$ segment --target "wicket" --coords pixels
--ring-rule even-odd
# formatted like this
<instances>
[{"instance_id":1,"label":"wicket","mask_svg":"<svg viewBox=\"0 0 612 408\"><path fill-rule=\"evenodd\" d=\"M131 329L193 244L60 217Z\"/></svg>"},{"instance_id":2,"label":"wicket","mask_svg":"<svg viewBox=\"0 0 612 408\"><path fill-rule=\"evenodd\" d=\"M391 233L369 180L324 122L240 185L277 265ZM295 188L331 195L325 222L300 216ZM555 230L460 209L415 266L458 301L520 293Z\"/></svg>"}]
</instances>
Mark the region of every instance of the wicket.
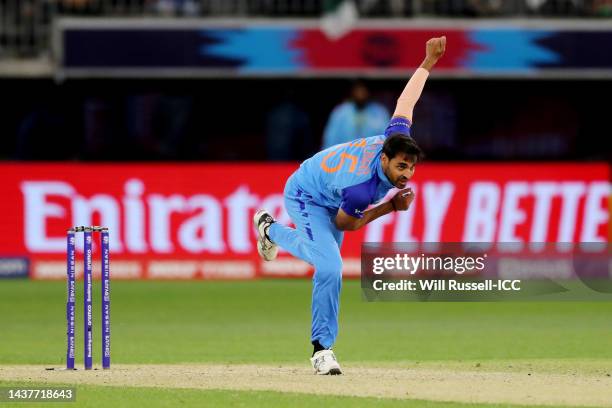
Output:
<instances>
[{"instance_id":1,"label":"wicket","mask_svg":"<svg viewBox=\"0 0 612 408\"><path fill-rule=\"evenodd\" d=\"M101 304L102 313L101 317L102 327L102 369L110 369L110 265L109 232L108 228L96 226L88 227L81 226L67 229L67 286L68 290L67 303L67 348L66 369L74 370L75 354L75 318L76 312L75 308L76 288L75 233L84 232L84 293L83 306L84 316L83 320L84 324L84 366L86 370L92 369L93 339L92 328L93 324L92 313L92 282L93 278L92 255L92 236L94 232L100 232L101 250Z\"/></svg>"}]
</instances>

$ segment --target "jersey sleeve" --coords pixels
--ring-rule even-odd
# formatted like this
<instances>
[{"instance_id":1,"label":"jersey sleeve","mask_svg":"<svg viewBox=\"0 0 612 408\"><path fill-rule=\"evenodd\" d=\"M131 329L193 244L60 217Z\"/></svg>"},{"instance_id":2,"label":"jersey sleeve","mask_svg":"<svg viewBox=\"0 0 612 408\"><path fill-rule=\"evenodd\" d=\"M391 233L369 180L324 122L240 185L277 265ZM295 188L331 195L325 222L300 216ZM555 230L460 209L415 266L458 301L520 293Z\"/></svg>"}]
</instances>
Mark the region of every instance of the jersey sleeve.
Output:
<instances>
[{"instance_id":1,"label":"jersey sleeve","mask_svg":"<svg viewBox=\"0 0 612 408\"><path fill-rule=\"evenodd\" d=\"M410 137L411 126L411 122L406 118L397 116L392 118L387 127L385 131L385 137L388 137L393 134L402 134Z\"/></svg>"},{"instance_id":2,"label":"jersey sleeve","mask_svg":"<svg viewBox=\"0 0 612 408\"><path fill-rule=\"evenodd\" d=\"M357 185L350 186L342 189L342 199L340 207L347 214L356 218L362 218L364 212L370 204L370 198L368 186L365 182Z\"/></svg>"}]
</instances>

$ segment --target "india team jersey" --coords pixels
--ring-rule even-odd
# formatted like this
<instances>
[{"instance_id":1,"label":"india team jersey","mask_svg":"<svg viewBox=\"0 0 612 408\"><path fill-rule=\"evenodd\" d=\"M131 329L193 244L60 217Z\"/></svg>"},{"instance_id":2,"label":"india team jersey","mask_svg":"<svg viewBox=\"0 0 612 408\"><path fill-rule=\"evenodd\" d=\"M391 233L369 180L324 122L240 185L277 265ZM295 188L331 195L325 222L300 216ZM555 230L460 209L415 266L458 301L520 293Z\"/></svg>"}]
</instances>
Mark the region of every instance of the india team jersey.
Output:
<instances>
[{"instance_id":1,"label":"india team jersey","mask_svg":"<svg viewBox=\"0 0 612 408\"><path fill-rule=\"evenodd\" d=\"M398 133L410 135L410 123L407 119L400 117L393 117L383 135L364 138L333 146L320 152L303 162L294 176L299 187L313 197L313 202L318 205L334 209L342 208L349 215L360 218L368 206L381 200L393 186L384 173L380 163L383 145L387 136Z\"/></svg>"}]
</instances>

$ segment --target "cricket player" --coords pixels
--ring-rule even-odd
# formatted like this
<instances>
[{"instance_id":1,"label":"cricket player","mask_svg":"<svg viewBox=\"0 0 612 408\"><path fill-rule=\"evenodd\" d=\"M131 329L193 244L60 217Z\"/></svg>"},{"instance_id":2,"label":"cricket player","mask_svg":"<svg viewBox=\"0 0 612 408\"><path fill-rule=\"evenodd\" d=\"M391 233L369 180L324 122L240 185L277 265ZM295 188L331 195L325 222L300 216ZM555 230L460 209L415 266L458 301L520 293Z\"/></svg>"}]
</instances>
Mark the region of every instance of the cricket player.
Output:
<instances>
[{"instance_id":1,"label":"cricket player","mask_svg":"<svg viewBox=\"0 0 612 408\"><path fill-rule=\"evenodd\" d=\"M445 36L428 40L426 44L426 55L422 63L410 79L398 100L395 111L383 135L368 137L329 147L303 162L298 170L287 180L284 192L285 206L296 228L291 228L277 223L270 214L263 210L258 211L253 218L258 234L257 248L260 255L266 262L276 259L279 245L296 257L314 265L312 300L312 316L311 341L314 347L311 363L317 375L335 375L343 373L332 350L338 331L339 298L342 281L342 260L340 250L345 231L358 230L370 222L391 212L407 210L414 199L414 193L406 186L414 174L416 165L422 157L422 151L410 134L414 107L421 94L430 71L445 52L446 40ZM390 201L368 208L372 204L378 203L392 188L400 189Z\"/></svg>"}]
</instances>

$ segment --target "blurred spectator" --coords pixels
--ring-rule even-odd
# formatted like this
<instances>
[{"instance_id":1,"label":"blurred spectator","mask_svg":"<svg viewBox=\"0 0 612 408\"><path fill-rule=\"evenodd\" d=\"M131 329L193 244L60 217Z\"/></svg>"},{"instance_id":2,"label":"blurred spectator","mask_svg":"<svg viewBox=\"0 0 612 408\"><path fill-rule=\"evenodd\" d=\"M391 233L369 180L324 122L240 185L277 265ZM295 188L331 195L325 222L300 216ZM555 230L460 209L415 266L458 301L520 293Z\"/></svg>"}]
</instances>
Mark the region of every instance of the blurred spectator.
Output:
<instances>
[{"instance_id":1,"label":"blurred spectator","mask_svg":"<svg viewBox=\"0 0 612 408\"><path fill-rule=\"evenodd\" d=\"M127 139L133 151L132 155L136 158L147 157L158 157L155 153L156 149L154 118L156 108L159 102L160 94L156 93L147 93L143 94L127 95L125 102L125 123L127 135Z\"/></svg>"},{"instance_id":2,"label":"blurred spectator","mask_svg":"<svg viewBox=\"0 0 612 408\"><path fill-rule=\"evenodd\" d=\"M84 100L83 125L84 135L83 156L88 159L101 160L112 154L114 137L117 133L116 124L114 117L111 103L99 97L91 97Z\"/></svg>"},{"instance_id":3,"label":"blurred spectator","mask_svg":"<svg viewBox=\"0 0 612 408\"><path fill-rule=\"evenodd\" d=\"M98 2L95 2L91 0L60 0L56 2L56 11L60 14L83 15L90 15L101 14L102 11L100 7L102 5Z\"/></svg>"},{"instance_id":4,"label":"blurred spectator","mask_svg":"<svg viewBox=\"0 0 612 408\"><path fill-rule=\"evenodd\" d=\"M593 0L592 11L593 15L597 16L606 17L612 17L612 0Z\"/></svg>"},{"instance_id":5,"label":"blurred spectator","mask_svg":"<svg viewBox=\"0 0 612 408\"><path fill-rule=\"evenodd\" d=\"M147 93L130 94L119 100L107 97L88 97L84 102L84 143L83 150L84 158L98 160L169 160L198 158L190 128L193 108L193 97L168 95L155 92Z\"/></svg>"},{"instance_id":6,"label":"blurred spectator","mask_svg":"<svg viewBox=\"0 0 612 408\"><path fill-rule=\"evenodd\" d=\"M536 14L550 16L559 15L563 16L580 15L584 13L584 2L580 0L527 0L526 3L529 9Z\"/></svg>"},{"instance_id":7,"label":"blurred spectator","mask_svg":"<svg viewBox=\"0 0 612 408\"><path fill-rule=\"evenodd\" d=\"M159 14L169 16L195 16L199 15L200 11L200 5L198 1L194 0L157 0L154 7L156 12Z\"/></svg>"},{"instance_id":8,"label":"blurred spectator","mask_svg":"<svg viewBox=\"0 0 612 408\"><path fill-rule=\"evenodd\" d=\"M323 148L325 148L359 138L372 136L383 133L390 119L390 115L387 109L380 103L370 100L370 94L368 89L362 81L356 81L351 88L351 95L349 100L335 107L331 114L325 129L323 139Z\"/></svg>"},{"instance_id":9,"label":"blurred spectator","mask_svg":"<svg viewBox=\"0 0 612 408\"><path fill-rule=\"evenodd\" d=\"M561 157L571 157L575 141L578 135L578 126L580 122L573 101L552 96L531 95L530 98L512 107L506 106L502 113L496 116L495 120L489 121L481 131L473 131L469 136L472 140L466 141L464 152L469 158L479 158L486 157L504 159L512 159L521 158L530 160L537 159L553 159Z\"/></svg>"},{"instance_id":10,"label":"blurred spectator","mask_svg":"<svg viewBox=\"0 0 612 408\"><path fill-rule=\"evenodd\" d=\"M180 157L192 157L193 150L192 141L189 134L189 130L193 107L192 97L187 96L167 95L156 93L148 93L128 96L126 102L125 120L124 124L130 144L134 149L133 158L176 159Z\"/></svg>"},{"instance_id":11,"label":"blurred spectator","mask_svg":"<svg viewBox=\"0 0 612 408\"><path fill-rule=\"evenodd\" d=\"M165 95L160 98L154 118L154 125L157 132L157 151L161 158L166 159L176 159L186 155L191 150L189 134L189 127L192 115L193 105L193 100L191 96L173 95Z\"/></svg>"},{"instance_id":12,"label":"blurred spectator","mask_svg":"<svg viewBox=\"0 0 612 408\"><path fill-rule=\"evenodd\" d=\"M18 123L15 148L13 158L17 160L61 160L73 158L79 149L77 133L78 121L70 121L65 106L46 96L39 96L32 110Z\"/></svg>"},{"instance_id":13,"label":"blurred spectator","mask_svg":"<svg viewBox=\"0 0 612 408\"><path fill-rule=\"evenodd\" d=\"M309 156L313 151L313 147L312 135L309 117L303 109L295 103L295 96L292 91L287 91L283 100L271 110L267 117L266 130L265 134L266 140L266 150L268 160L282 161L287 160L302 160Z\"/></svg>"}]
</instances>

